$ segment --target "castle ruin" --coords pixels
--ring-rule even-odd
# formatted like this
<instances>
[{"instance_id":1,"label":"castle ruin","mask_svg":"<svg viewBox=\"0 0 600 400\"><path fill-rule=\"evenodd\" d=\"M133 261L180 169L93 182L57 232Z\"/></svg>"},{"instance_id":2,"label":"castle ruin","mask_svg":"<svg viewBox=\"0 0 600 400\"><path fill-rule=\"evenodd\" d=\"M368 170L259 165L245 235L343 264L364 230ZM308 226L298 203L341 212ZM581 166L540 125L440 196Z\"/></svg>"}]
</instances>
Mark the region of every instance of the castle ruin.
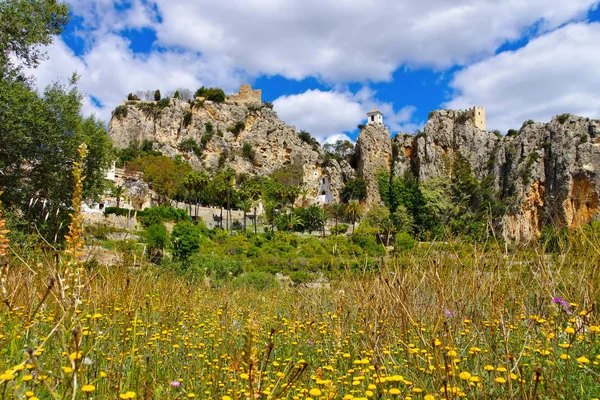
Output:
<instances>
[{"instance_id":1,"label":"castle ruin","mask_svg":"<svg viewBox=\"0 0 600 400\"><path fill-rule=\"evenodd\" d=\"M240 90L238 94L234 94L227 97L226 101L231 103L244 104L244 105L251 104L262 104L262 89L253 90L250 84L240 85Z\"/></svg>"},{"instance_id":2,"label":"castle ruin","mask_svg":"<svg viewBox=\"0 0 600 400\"><path fill-rule=\"evenodd\" d=\"M475 106L470 108L465 111L468 117L477 128L484 130L486 130L486 116L484 107Z\"/></svg>"}]
</instances>

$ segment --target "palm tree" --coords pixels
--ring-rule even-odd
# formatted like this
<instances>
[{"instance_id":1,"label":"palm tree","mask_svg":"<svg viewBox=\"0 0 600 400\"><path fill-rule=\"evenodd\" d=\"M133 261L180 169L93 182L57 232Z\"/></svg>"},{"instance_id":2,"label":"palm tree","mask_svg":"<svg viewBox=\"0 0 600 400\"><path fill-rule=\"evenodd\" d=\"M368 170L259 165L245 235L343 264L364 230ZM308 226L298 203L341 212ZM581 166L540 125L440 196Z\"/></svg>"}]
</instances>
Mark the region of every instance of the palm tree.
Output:
<instances>
[{"instance_id":1,"label":"palm tree","mask_svg":"<svg viewBox=\"0 0 600 400\"><path fill-rule=\"evenodd\" d=\"M330 216L334 218L334 226L337 227L338 225L339 218L343 216L345 204L340 202L334 202L336 203L331 203L327 205L327 209L329 213Z\"/></svg>"},{"instance_id":2,"label":"palm tree","mask_svg":"<svg viewBox=\"0 0 600 400\"><path fill-rule=\"evenodd\" d=\"M249 212L253 205L253 203L251 199L247 198L238 203L238 206L242 209L243 213L243 219L244 223L243 224L243 229L245 233L246 231L246 220L247 212Z\"/></svg>"},{"instance_id":3,"label":"palm tree","mask_svg":"<svg viewBox=\"0 0 600 400\"><path fill-rule=\"evenodd\" d=\"M357 200L353 200L346 204L345 209L345 213L352 223L352 233L354 233L356 221L361 217L364 210L361 204Z\"/></svg>"},{"instance_id":4,"label":"palm tree","mask_svg":"<svg viewBox=\"0 0 600 400\"><path fill-rule=\"evenodd\" d=\"M112 191L112 196L116 198L117 204L117 208L120 208L120 205L121 199L124 195L126 191L126 189L119 185L118 185L114 187Z\"/></svg>"}]
</instances>

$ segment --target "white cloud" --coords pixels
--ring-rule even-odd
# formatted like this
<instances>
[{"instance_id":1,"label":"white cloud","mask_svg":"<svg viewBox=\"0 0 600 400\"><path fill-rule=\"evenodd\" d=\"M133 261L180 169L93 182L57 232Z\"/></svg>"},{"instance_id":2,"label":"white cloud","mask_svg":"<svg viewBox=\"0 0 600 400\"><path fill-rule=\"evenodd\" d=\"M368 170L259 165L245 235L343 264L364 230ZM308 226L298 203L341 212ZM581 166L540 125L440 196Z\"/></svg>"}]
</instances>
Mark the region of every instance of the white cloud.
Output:
<instances>
[{"instance_id":1,"label":"white cloud","mask_svg":"<svg viewBox=\"0 0 600 400\"><path fill-rule=\"evenodd\" d=\"M531 119L538 121L549 121L555 114L572 113L594 118L600 118L600 71L597 67L600 63L600 23L579 23L568 25L533 40L524 47L515 51L505 52L479 63L472 65L457 73L450 85L457 91L456 97L443 106L464 109L476 104L486 107L488 129L499 129L504 132L510 128L519 128L524 121Z\"/></svg>"},{"instance_id":2,"label":"white cloud","mask_svg":"<svg viewBox=\"0 0 600 400\"><path fill-rule=\"evenodd\" d=\"M292 125L296 126L298 130L305 130L309 132L318 140L322 142L335 142L338 138L343 139L349 138L344 132L351 132L355 130L358 124L365 123L366 119L366 113L375 107L384 113L384 123L391 128L392 132L409 129L411 133L416 126L410 122L416 108L409 106L405 107L396 112L391 103L383 103L375 98L376 93L368 88L364 88L355 94L345 90L324 91L320 90L309 90L299 94L282 96L273 102L274 108L282 119Z\"/></svg>"},{"instance_id":3,"label":"white cloud","mask_svg":"<svg viewBox=\"0 0 600 400\"><path fill-rule=\"evenodd\" d=\"M180 47L200 52L212 58L225 58L253 75L280 75L293 79L316 76L330 82L385 80L401 65L429 66L441 69L457 64L462 65L494 54L497 48L507 41L516 40L533 27L539 32L558 27L568 21L585 18L588 10L597 4L599 0L504 0L427 0L416 2L411 0L349 1L329 0L232 0L224 1L202 0L155 0L162 22L154 25L161 45Z\"/></svg>"},{"instance_id":4,"label":"white cloud","mask_svg":"<svg viewBox=\"0 0 600 400\"><path fill-rule=\"evenodd\" d=\"M119 36L108 34L97 40L93 48L80 57L75 56L72 50L60 39L47 48L49 59L41 64L36 70L31 71L37 80L39 90L56 80L63 80L76 71L81 77L78 87L83 91L99 100L103 107L99 108L92 103L89 97L84 102L84 113L94 112L107 123L112 110L125 99L127 94L138 90L159 89L164 93L182 86L194 90L203 85L215 85L233 93L242 78L231 65L220 64L212 60L208 60L196 53L171 51L153 52L147 55L134 54L129 48L129 41Z\"/></svg>"}]
</instances>

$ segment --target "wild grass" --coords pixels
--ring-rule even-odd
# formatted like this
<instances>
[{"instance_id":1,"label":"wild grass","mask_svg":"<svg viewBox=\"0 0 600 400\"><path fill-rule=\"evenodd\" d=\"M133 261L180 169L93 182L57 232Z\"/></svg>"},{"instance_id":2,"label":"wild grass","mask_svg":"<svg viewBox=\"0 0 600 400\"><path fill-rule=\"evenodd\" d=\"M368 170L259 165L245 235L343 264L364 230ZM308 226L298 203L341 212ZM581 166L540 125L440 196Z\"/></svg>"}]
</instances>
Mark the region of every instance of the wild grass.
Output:
<instances>
[{"instance_id":1,"label":"wild grass","mask_svg":"<svg viewBox=\"0 0 600 400\"><path fill-rule=\"evenodd\" d=\"M216 399L459 399L591 399L600 397L600 323L596 312L600 295L600 240L588 231L574 232L558 253L547 254L539 248L511 255L495 250L474 248L460 253L435 246L417 249L389 261L379 270L349 271L329 286L313 287L300 286L258 291L249 286L212 288L208 283L193 283L172 272L137 260L113 267L82 267L81 232L75 189L73 218L66 253L47 244L24 255L4 240L5 231L0 223L0 252L3 292L0 313L0 399L104 399L108 398L171 399L195 398ZM132 259L129 249L122 248L124 260Z\"/></svg>"}]
</instances>

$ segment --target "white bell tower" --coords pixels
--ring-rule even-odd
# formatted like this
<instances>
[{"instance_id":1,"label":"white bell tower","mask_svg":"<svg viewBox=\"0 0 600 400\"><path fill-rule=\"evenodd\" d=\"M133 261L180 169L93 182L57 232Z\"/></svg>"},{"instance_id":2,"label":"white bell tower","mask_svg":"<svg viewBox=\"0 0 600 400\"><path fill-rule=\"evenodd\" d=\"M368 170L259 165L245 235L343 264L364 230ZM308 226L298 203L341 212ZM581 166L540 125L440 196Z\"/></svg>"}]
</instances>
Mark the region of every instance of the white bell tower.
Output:
<instances>
[{"instance_id":1,"label":"white bell tower","mask_svg":"<svg viewBox=\"0 0 600 400\"><path fill-rule=\"evenodd\" d=\"M374 108L373 110L367 113L368 121L367 119L367 124L383 124L383 113Z\"/></svg>"}]
</instances>

